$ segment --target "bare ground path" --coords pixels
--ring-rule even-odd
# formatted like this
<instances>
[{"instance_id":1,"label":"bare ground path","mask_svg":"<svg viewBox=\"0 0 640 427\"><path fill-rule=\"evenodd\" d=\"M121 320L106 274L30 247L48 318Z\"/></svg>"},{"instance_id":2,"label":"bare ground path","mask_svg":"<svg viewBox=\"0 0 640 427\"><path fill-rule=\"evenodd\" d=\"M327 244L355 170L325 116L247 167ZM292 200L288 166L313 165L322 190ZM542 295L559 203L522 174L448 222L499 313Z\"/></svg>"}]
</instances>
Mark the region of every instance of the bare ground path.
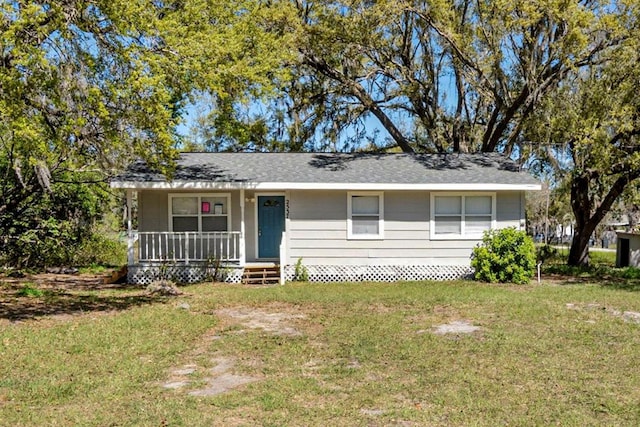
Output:
<instances>
[{"instance_id":1,"label":"bare ground path","mask_svg":"<svg viewBox=\"0 0 640 427\"><path fill-rule=\"evenodd\" d=\"M161 385L167 389L184 390L193 396L213 396L227 392L247 384L262 380L259 377L236 373L236 368L242 368L241 364L259 364L258 360L240 362L234 357L212 349L211 342L219 340L223 340L225 335L224 331L231 327L234 334L244 333L245 329L261 330L269 334L291 337L303 336L292 322L306 318L305 314L280 311L273 311L244 307L219 309L215 313L221 320L219 325L205 334L195 347L182 359L181 363L170 370L168 377ZM204 361L199 364L198 360Z\"/></svg>"},{"instance_id":2,"label":"bare ground path","mask_svg":"<svg viewBox=\"0 0 640 427\"><path fill-rule=\"evenodd\" d=\"M0 275L0 322L5 321L13 322L52 316L79 315L84 313L118 311L125 310L131 307L158 301L163 298L149 296L141 287L122 284L105 283L105 274L58 274L45 273L30 275L23 278L14 278ZM31 287L37 289L36 293L29 295L24 292L25 287ZM97 293L93 291L111 291L113 292Z\"/></svg>"}]
</instances>

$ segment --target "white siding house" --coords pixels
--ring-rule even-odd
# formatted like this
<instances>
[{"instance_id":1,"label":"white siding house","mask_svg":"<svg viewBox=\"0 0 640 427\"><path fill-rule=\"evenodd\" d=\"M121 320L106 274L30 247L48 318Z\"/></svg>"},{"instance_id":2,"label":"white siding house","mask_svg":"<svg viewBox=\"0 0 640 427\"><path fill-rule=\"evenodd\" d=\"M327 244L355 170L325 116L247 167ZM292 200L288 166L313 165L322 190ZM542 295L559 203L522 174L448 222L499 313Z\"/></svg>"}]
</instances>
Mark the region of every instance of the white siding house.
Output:
<instances>
[{"instance_id":1,"label":"white siding house","mask_svg":"<svg viewBox=\"0 0 640 427\"><path fill-rule=\"evenodd\" d=\"M132 199L137 196L137 230L130 229L129 281L143 283L150 280L161 266L181 267L190 271L214 259L230 268L229 281L238 280L245 266L269 261L280 266L283 280L293 278L295 265L300 259L312 281L453 279L470 274L470 255L485 230L504 227L525 228L524 191L540 189L540 184L510 161L496 154L471 155L279 153L186 153L181 155L172 182L148 169L144 163L135 163L122 175L112 181L112 187L126 189L130 208Z\"/></svg>"}]
</instances>

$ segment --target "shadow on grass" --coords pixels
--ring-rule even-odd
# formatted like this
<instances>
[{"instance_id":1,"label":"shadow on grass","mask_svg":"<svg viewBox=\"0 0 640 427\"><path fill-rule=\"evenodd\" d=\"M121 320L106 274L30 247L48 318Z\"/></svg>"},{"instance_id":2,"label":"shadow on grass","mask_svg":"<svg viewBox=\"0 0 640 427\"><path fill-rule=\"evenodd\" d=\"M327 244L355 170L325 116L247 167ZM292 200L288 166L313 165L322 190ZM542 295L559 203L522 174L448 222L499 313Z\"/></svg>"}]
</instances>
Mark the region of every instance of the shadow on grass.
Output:
<instances>
[{"instance_id":1,"label":"shadow on grass","mask_svg":"<svg viewBox=\"0 0 640 427\"><path fill-rule=\"evenodd\" d=\"M574 267L563 265L550 265L545 268L544 274L550 277L555 281L562 285L581 284L596 284L607 288L623 290L636 292L640 290L640 269L630 267L628 268L614 268L607 265L598 265L587 267Z\"/></svg>"},{"instance_id":2,"label":"shadow on grass","mask_svg":"<svg viewBox=\"0 0 640 427\"><path fill-rule=\"evenodd\" d=\"M145 295L142 291L135 294L128 293L124 295L100 295L96 293L79 293L62 290L42 290L40 294L33 296L25 296L20 291L21 287L13 286L9 287L5 285L0 291L0 319L6 319L12 321L20 321L49 316L75 315L94 312L122 311L133 307L166 301L166 297Z\"/></svg>"},{"instance_id":3,"label":"shadow on grass","mask_svg":"<svg viewBox=\"0 0 640 427\"><path fill-rule=\"evenodd\" d=\"M603 279L602 281L597 283L604 287L637 292L640 291L640 280L632 280L610 279Z\"/></svg>"}]
</instances>

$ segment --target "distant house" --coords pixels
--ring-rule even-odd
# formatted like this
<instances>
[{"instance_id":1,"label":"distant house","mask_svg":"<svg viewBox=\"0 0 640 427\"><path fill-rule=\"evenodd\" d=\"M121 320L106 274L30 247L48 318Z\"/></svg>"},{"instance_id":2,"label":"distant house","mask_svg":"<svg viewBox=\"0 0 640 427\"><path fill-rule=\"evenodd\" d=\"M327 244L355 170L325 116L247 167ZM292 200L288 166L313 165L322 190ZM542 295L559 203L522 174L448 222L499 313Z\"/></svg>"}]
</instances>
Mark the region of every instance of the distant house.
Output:
<instances>
[{"instance_id":1,"label":"distant house","mask_svg":"<svg viewBox=\"0 0 640 427\"><path fill-rule=\"evenodd\" d=\"M137 231L129 230L129 282L147 283L168 267L182 282L202 279L202 265L214 262L225 266L227 281L239 281L245 269L252 266L274 265L280 268L280 281L294 278L296 262L303 265L311 281L328 281L454 279L470 274L470 254L486 229L506 227L525 228L525 191L541 189L540 183L518 168L517 164L496 154L452 154L444 155L410 154L246 153L185 153L180 156L173 179L169 181L140 162L132 164L126 172L111 182L112 187L126 190L129 204L137 191Z\"/></svg>"}]
</instances>

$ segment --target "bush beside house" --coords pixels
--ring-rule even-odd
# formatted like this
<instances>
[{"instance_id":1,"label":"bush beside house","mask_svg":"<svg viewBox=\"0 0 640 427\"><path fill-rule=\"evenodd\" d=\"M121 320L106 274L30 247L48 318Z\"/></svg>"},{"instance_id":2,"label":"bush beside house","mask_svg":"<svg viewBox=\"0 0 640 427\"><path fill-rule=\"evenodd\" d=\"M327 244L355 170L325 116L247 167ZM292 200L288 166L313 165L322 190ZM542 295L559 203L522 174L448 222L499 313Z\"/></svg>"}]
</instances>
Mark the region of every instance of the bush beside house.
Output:
<instances>
[{"instance_id":1,"label":"bush beside house","mask_svg":"<svg viewBox=\"0 0 640 427\"><path fill-rule=\"evenodd\" d=\"M513 228L485 231L482 242L473 251L471 264L475 271L474 278L478 281L523 284L528 283L535 272L536 262L536 253L534 243L531 237L527 235L525 231L520 231Z\"/></svg>"}]
</instances>

